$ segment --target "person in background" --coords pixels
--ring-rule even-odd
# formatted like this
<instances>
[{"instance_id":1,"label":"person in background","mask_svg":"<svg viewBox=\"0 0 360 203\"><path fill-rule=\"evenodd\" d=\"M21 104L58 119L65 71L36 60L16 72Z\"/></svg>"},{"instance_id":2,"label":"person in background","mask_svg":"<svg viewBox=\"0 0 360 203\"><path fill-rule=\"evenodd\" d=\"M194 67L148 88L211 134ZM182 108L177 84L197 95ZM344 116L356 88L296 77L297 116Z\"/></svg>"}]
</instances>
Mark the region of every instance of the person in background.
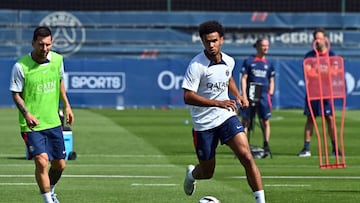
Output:
<instances>
[{"instance_id":1,"label":"person in background","mask_svg":"<svg viewBox=\"0 0 360 203\"><path fill-rule=\"evenodd\" d=\"M55 186L59 180L66 166L65 159L66 153L60 118L58 112L60 98L63 103L66 123L71 126L74 121L74 116L66 94L63 78L64 73L63 58L61 55L51 51L53 42L51 30L47 27L40 26L35 29L33 35L32 44L33 50L18 60L13 67L10 84L10 88L13 100L19 111L19 120L21 135L26 145L28 152L28 159L34 159L35 167L35 178L45 203L58 203L59 201L56 196L55 191ZM49 162L52 164L49 169Z\"/></svg>"},{"instance_id":2,"label":"person in background","mask_svg":"<svg viewBox=\"0 0 360 203\"><path fill-rule=\"evenodd\" d=\"M272 97L274 93L274 82L275 72L273 64L266 58L269 48L269 39L262 38L257 40L253 47L256 49L256 54L250 56L244 60L241 71L241 89L244 96L246 96L250 103L249 108L245 108L240 112L242 117L242 122L245 128L246 133L253 128L255 114L258 115L263 136L263 145L264 153L262 159L268 156L272 157L272 156L269 144L270 136L270 121L272 106Z\"/></svg>"},{"instance_id":3,"label":"person in background","mask_svg":"<svg viewBox=\"0 0 360 203\"><path fill-rule=\"evenodd\" d=\"M335 155L336 148L334 138L334 130L332 114L332 108L330 100L326 99L323 102L324 109L322 113L320 100L315 100L311 101L311 107L314 113L315 117L321 116L324 112L325 119L327 124L329 135L332 141L332 154ZM311 137L313 133L314 124L311 115L307 100L307 96L305 96L305 100L304 115L307 117L304 129L304 145L302 149L298 154L299 157L311 157L311 153L310 148ZM321 28L316 28L313 33L314 43L316 40L316 48L319 56L335 56L336 54L332 51L327 48L326 43L326 33L325 29ZM305 55L304 59L311 57L317 57L317 54L315 50L311 50ZM339 156L341 153L339 150Z\"/></svg>"},{"instance_id":4,"label":"person in background","mask_svg":"<svg viewBox=\"0 0 360 203\"><path fill-rule=\"evenodd\" d=\"M241 96L232 75L235 63L233 58L221 51L221 48L224 41L224 30L222 25L216 21L208 21L201 24L199 28L199 33L205 50L194 57L190 63L185 74L182 86L184 93L184 100L185 104L190 105L193 127L193 140L197 156L199 163L195 166L190 164L187 168L184 183L184 190L187 195L192 195L195 189L196 180L209 179L213 177L215 166L216 149L219 143L228 145L245 169L248 183L252 190L257 203L265 203L265 196L260 172L251 154L248 141L242 125L237 116L237 105L248 107L248 102L246 97ZM229 92L237 99L232 101L229 97Z\"/></svg>"}]
</instances>

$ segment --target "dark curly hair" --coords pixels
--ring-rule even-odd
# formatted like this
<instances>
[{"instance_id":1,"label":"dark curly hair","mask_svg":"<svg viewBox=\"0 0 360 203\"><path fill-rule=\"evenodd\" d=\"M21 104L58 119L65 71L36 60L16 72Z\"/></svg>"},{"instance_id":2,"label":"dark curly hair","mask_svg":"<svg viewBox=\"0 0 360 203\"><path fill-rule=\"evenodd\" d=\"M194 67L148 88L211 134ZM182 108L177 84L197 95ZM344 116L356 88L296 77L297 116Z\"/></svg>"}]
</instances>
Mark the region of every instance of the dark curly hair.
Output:
<instances>
[{"instance_id":1,"label":"dark curly hair","mask_svg":"<svg viewBox=\"0 0 360 203\"><path fill-rule=\"evenodd\" d=\"M220 37L224 36L224 30L223 26L217 21L213 20L212 21L208 21L203 23L199 26L199 34L201 38L205 35L208 34L215 32L218 32Z\"/></svg>"}]
</instances>

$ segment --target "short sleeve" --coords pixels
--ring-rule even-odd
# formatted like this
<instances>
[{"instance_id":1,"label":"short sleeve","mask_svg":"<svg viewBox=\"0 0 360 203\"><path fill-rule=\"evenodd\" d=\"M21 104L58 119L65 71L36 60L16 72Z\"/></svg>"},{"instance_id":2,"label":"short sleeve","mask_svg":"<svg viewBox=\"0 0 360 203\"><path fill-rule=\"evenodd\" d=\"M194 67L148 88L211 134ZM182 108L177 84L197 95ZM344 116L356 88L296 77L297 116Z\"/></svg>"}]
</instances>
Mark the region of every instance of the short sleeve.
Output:
<instances>
[{"instance_id":1,"label":"short sleeve","mask_svg":"<svg viewBox=\"0 0 360 203\"><path fill-rule=\"evenodd\" d=\"M18 63L16 63L13 67L11 75L10 84L10 91L15 92L21 92L23 91L24 81L24 73L20 64Z\"/></svg>"},{"instance_id":2,"label":"short sleeve","mask_svg":"<svg viewBox=\"0 0 360 203\"><path fill-rule=\"evenodd\" d=\"M182 84L182 88L196 92L198 92L197 91L199 87L201 75L200 71L200 67L197 66L196 63L190 63L185 74L184 79Z\"/></svg>"}]
</instances>

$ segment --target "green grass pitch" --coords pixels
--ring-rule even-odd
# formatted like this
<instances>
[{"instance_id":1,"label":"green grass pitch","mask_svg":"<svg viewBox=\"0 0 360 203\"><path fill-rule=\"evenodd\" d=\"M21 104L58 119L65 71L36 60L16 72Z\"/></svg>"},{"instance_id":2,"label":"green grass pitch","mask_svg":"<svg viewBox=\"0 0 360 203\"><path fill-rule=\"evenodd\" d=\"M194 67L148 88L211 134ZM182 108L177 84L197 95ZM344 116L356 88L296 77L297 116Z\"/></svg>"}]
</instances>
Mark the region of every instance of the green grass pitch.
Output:
<instances>
[{"instance_id":1,"label":"green grass pitch","mask_svg":"<svg viewBox=\"0 0 360 203\"><path fill-rule=\"evenodd\" d=\"M188 109L128 109L119 111L112 109L74 109L75 117L75 124L72 128L74 141L73 146L78 155L77 160L67 162L67 168L56 189L59 199L63 203L133 203L137 202L156 203L197 203L202 196L211 195L217 197L224 203L232 203L255 202L246 181L243 168L234 157L226 146L218 146L217 165L213 179L199 181L194 196L186 196L183 191L183 181L186 165L197 162L193 147L191 133L191 125L185 121L191 121ZM345 123L345 150L347 167L343 169L320 169L317 154L317 139L313 137L311 146L313 158L298 158L296 155L303 145L303 130L305 119L301 110L274 110L271 122L272 131L270 144L273 154L273 159L255 159L262 173L267 202L272 203L283 203L294 202L305 203L334 202L355 203L360 202L360 141L359 137L360 111L347 111ZM25 147L19 133L16 108L0 108L0 118L2 137L0 144L0 203L42 202L35 181L33 173L34 169L33 162L25 160ZM250 141L253 145L261 146L262 140L258 127Z\"/></svg>"}]
</instances>

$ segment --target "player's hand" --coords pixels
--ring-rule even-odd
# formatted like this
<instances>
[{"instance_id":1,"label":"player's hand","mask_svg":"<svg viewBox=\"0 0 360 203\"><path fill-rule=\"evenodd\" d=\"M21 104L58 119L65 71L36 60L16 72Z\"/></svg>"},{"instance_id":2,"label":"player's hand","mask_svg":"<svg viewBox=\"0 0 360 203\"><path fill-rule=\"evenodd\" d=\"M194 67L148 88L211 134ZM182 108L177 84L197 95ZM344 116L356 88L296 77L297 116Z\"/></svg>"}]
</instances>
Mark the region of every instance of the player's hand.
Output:
<instances>
[{"instance_id":1,"label":"player's hand","mask_svg":"<svg viewBox=\"0 0 360 203\"><path fill-rule=\"evenodd\" d=\"M65 108L66 124L68 125L72 125L74 122L74 115L72 111L71 107L66 107L68 108Z\"/></svg>"},{"instance_id":2,"label":"player's hand","mask_svg":"<svg viewBox=\"0 0 360 203\"><path fill-rule=\"evenodd\" d=\"M30 113L28 113L30 112L26 113L25 118L27 125L32 131L33 129L33 128L39 124L39 122L37 118Z\"/></svg>"},{"instance_id":3,"label":"player's hand","mask_svg":"<svg viewBox=\"0 0 360 203\"><path fill-rule=\"evenodd\" d=\"M224 100L223 102L222 100L219 106L222 108L228 109L230 111L237 111L237 106L235 101L233 100Z\"/></svg>"},{"instance_id":4,"label":"player's hand","mask_svg":"<svg viewBox=\"0 0 360 203\"><path fill-rule=\"evenodd\" d=\"M237 101L239 104L241 108L245 108L249 107L249 102L246 96L242 96L238 98Z\"/></svg>"}]
</instances>

